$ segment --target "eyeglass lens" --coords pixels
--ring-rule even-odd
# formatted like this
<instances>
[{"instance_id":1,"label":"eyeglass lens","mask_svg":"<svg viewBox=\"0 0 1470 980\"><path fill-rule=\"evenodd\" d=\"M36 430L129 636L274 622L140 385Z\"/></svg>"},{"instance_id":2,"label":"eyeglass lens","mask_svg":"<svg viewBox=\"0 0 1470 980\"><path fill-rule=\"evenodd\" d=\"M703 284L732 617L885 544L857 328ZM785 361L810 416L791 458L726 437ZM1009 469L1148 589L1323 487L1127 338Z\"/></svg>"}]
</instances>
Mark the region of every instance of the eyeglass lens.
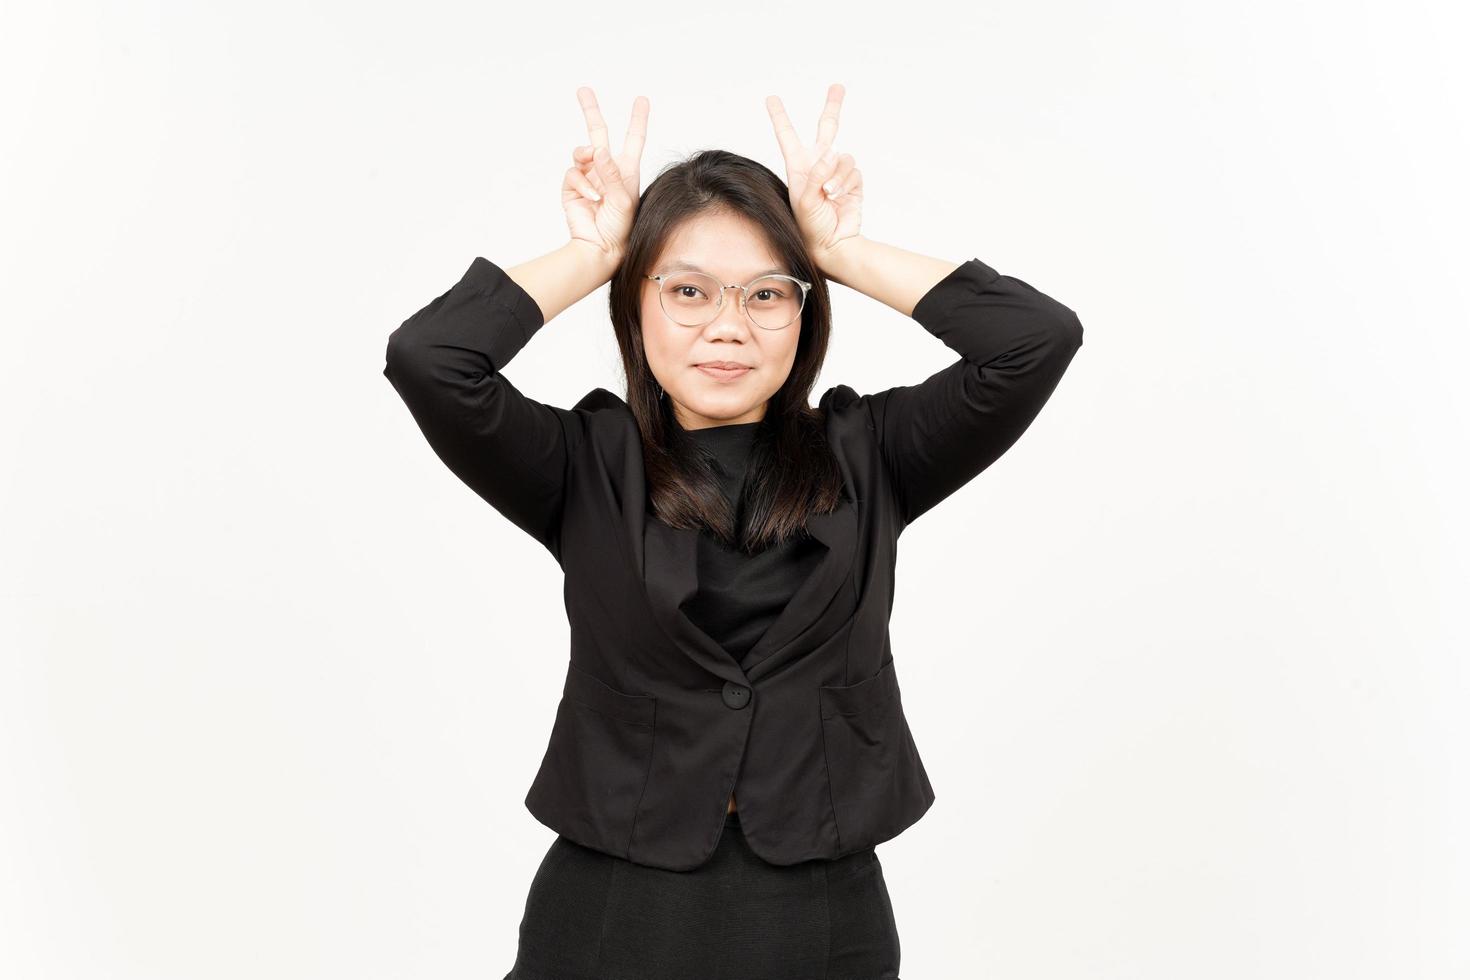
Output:
<instances>
[{"instance_id":1,"label":"eyeglass lens","mask_svg":"<svg viewBox=\"0 0 1470 980\"><path fill-rule=\"evenodd\" d=\"M679 272L671 275L661 283L660 300L666 314L683 326L701 326L711 321L717 312L721 293L721 284L711 276L693 272ZM781 329L796 320L804 305L804 292L794 280L778 276L770 276L752 282L746 289L746 309L753 322L765 329ZM738 302L738 298L732 297L732 302Z\"/></svg>"}]
</instances>

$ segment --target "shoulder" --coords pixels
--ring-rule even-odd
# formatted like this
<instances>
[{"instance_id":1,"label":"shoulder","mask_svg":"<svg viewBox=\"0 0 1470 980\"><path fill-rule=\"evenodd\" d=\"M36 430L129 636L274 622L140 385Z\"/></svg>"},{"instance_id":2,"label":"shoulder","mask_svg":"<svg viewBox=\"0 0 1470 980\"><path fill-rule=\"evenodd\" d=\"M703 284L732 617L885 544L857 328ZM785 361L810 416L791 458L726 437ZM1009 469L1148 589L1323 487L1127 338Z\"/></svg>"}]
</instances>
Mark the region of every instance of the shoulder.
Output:
<instances>
[{"instance_id":1,"label":"shoulder","mask_svg":"<svg viewBox=\"0 0 1470 980\"><path fill-rule=\"evenodd\" d=\"M575 444L593 444L605 455L613 456L642 450L636 420L624 398L605 388L599 387L589 391L563 414Z\"/></svg>"},{"instance_id":2,"label":"shoulder","mask_svg":"<svg viewBox=\"0 0 1470 980\"><path fill-rule=\"evenodd\" d=\"M598 387L588 392L572 407L572 411L588 416L603 414L608 414L632 418L631 410L624 399L608 389Z\"/></svg>"},{"instance_id":3,"label":"shoulder","mask_svg":"<svg viewBox=\"0 0 1470 980\"><path fill-rule=\"evenodd\" d=\"M826 415L829 429L836 428L848 428L855 426L869 429L874 428L867 398L858 394L853 388L845 384L838 384L828 389L821 397L818 404L819 409Z\"/></svg>"},{"instance_id":4,"label":"shoulder","mask_svg":"<svg viewBox=\"0 0 1470 980\"><path fill-rule=\"evenodd\" d=\"M605 388L599 387L590 391L575 403L569 411L588 432L602 431L609 432L636 425L631 409L622 397ZM855 426L871 429L873 424L867 398L860 395L849 385L839 384L827 389L819 398L818 408L827 418L829 428L848 428Z\"/></svg>"}]
</instances>

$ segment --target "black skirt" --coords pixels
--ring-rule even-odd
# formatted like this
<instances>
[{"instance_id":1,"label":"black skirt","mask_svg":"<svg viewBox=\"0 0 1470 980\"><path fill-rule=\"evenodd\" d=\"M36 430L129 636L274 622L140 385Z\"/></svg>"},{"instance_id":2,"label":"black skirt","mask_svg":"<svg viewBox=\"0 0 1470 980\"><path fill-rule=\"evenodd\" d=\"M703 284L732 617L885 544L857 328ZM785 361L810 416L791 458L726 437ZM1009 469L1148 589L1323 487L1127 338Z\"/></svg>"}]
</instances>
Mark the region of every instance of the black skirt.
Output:
<instances>
[{"instance_id":1,"label":"black skirt","mask_svg":"<svg viewBox=\"0 0 1470 980\"><path fill-rule=\"evenodd\" d=\"M525 903L515 964L504 980L898 980L900 947L894 914L877 854L872 847L832 860L815 859L788 866L771 865L753 853L742 834L737 811L729 814L715 852L705 864L685 873L636 864L557 836L538 867Z\"/></svg>"}]
</instances>

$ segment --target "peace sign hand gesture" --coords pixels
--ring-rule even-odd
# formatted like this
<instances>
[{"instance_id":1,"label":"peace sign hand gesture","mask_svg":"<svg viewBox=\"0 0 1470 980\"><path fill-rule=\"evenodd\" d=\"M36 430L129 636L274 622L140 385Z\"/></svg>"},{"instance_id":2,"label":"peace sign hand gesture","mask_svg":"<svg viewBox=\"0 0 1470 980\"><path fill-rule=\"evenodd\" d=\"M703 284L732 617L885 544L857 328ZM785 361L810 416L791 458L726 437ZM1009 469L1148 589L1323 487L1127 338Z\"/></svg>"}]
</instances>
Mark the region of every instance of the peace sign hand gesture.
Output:
<instances>
[{"instance_id":1,"label":"peace sign hand gesture","mask_svg":"<svg viewBox=\"0 0 1470 980\"><path fill-rule=\"evenodd\" d=\"M828 88L827 101L818 122L816 139L810 147L803 146L778 96L768 96L766 103L786 165L791 204L809 252L822 270L830 274L830 264L839 245L859 235L863 189L861 172L856 168L851 154L836 154L830 149L837 133L839 112L846 89L835 82Z\"/></svg>"},{"instance_id":2,"label":"peace sign hand gesture","mask_svg":"<svg viewBox=\"0 0 1470 980\"><path fill-rule=\"evenodd\" d=\"M592 90L584 85L576 90L586 121L591 144L576 147L573 152L573 165L565 172L562 199L571 238L591 243L604 253L614 268L621 261L632 227L638 204L641 157L646 137L649 100L643 96L636 97L621 152L614 156L609 145L607 128Z\"/></svg>"}]
</instances>

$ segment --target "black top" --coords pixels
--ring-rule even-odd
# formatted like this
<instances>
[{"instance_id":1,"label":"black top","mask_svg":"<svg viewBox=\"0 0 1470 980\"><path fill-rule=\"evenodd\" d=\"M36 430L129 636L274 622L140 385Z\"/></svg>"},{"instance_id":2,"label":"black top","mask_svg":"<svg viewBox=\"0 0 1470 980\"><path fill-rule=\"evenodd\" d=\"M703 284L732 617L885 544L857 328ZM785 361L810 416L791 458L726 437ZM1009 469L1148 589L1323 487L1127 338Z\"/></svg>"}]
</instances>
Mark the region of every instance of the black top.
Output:
<instances>
[{"instance_id":1,"label":"black top","mask_svg":"<svg viewBox=\"0 0 1470 980\"><path fill-rule=\"evenodd\" d=\"M1036 418L1082 343L1082 324L1072 309L975 258L957 267L922 297L911 313L916 325L952 351L948 365L861 394L843 383L827 388L816 406L825 420L827 444L848 490L831 513L809 515L808 530L825 550L789 602L743 659L734 659L681 611L697 588L699 535L694 528L670 528L648 517L644 449L637 419L622 396L596 387L567 409L523 394L504 369L545 323L535 300L491 261L477 256L462 278L390 334L384 370L436 453L463 482L555 557L563 571L569 642L562 696L525 806L540 822L578 844L652 867L684 872L704 864L717 849L732 792L739 802L739 823L753 854L775 865L839 857L895 837L926 813L936 799L905 716L890 628L900 534L996 461ZM510 611L474 615L499 662L547 654L497 629ZM944 660L986 655L985 629L956 632ZM1006 560L957 538L965 565ZM517 560L507 541L502 549L483 549L485 562ZM959 609L965 625L982 621L987 610ZM508 735L523 745L526 729L518 724Z\"/></svg>"},{"instance_id":2,"label":"black top","mask_svg":"<svg viewBox=\"0 0 1470 980\"><path fill-rule=\"evenodd\" d=\"M740 660L759 640L818 561L824 548L815 538L799 536L750 556L728 547L708 533L700 533L698 540L698 589L680 608L698 627ZM716 425L687 431L692 438L715 456L723 491L733 507L737 504L758 422Z\"/></svg>"}]
</instances>

